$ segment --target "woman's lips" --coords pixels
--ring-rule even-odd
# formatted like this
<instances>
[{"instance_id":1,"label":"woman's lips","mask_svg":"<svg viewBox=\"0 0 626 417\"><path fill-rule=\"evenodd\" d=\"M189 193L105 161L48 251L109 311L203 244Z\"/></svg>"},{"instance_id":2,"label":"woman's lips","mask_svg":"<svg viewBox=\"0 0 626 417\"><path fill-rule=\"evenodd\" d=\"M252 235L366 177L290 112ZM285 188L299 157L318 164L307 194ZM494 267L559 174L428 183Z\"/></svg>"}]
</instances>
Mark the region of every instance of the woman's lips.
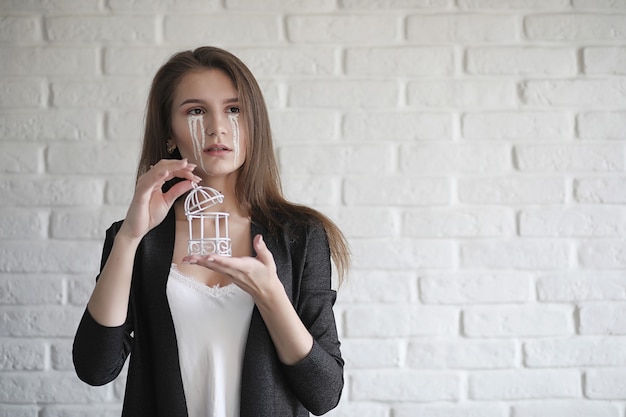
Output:
<instances>
[{"instance_id":1,"label":"woman's lips","mask_svg":"<svg viewBox=\"0 0 626 417\"><path fill-rule=\"evenodd\" d=\"M204 149L204 152L213 155L218 155L226 153L231 151L231 149L225 145L221 144L214 144Z\"/></svg>"}]
</instances>

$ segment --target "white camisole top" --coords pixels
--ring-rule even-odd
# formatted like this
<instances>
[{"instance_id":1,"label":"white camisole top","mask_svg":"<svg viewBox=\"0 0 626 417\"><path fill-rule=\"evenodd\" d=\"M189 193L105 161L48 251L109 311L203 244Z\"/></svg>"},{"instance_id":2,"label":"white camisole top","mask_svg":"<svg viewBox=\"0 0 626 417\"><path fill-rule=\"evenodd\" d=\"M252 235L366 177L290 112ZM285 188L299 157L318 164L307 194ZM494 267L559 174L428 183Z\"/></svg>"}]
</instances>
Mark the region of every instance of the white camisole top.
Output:
<instances>
[{"instance_id":1,"label":"white camisole top","mask_svg":"<svg viewBox=\"0 0 626 417\"><path fill-rule=\"evenodd\" d=\"M183 274L172 264L166 290L177 337L179 360L189 417L204 417L239 416L241 371L245 346L254 304L251 296L234 284L221 287L209 287Z\"/></svg>"}]
</instances>

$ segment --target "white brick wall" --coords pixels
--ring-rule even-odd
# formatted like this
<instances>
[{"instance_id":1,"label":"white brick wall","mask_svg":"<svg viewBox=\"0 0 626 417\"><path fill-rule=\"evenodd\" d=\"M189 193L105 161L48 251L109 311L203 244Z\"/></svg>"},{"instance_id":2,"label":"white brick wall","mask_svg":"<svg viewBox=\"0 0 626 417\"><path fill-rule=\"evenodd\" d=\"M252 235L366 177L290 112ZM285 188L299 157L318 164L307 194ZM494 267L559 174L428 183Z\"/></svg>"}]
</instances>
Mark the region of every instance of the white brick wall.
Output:
<instances>
[{"instance_id":1,"label":"white brick wall","mask_svg":"<svg viewBox=\"0 0 626 417\"><path fill-rule=\"evenodd\" d=\"M119 414L125 376L106 387L91 388L76 379L71 365L71 341L97 272L105 228L124 213L132 191L147 89L157 67L171 52L208 43L228 48L243 58L260 79L271 113L285 189L291 199L317 207L335 218L349 237L356 261L348 283L341 288L336 309L346 363L346 386L340 406L329 415L351 417L626 417L626 1L622 0L140 0L3 0L0 9L0 366L0 417L111 417Z\"/></svg>"}]
</instances>

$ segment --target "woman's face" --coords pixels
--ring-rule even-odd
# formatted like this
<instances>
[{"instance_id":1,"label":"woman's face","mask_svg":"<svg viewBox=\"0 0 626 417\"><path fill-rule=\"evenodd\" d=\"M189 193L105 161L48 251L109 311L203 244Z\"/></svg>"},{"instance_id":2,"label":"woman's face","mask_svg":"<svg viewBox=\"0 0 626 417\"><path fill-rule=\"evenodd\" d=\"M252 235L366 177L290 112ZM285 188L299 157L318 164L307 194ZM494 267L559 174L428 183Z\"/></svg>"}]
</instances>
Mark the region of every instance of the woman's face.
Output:
<instances>
[{"instance_id":1,"label":"woman's face","mask_svg":"<svg viewBox=\"0 0 626 417\"><path fill-rule=\"evenodd\" d=\"M183 76L175 90L172 107L172 135L171 139L178 149L182 157L197 165L198 175L211 177L226 176L237 172L245 161L246 147L246 130L243 122L238 92L229 76L219 69L204 69L190 72Z\"/></svg>"}]
</instances>

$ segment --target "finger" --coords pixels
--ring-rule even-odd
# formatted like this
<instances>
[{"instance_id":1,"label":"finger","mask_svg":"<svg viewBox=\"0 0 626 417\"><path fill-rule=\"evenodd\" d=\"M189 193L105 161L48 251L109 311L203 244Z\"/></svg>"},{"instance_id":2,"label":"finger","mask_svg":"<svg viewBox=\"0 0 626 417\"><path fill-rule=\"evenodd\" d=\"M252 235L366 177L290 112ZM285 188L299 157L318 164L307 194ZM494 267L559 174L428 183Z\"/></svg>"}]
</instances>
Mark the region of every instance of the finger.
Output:
<instances>
[{"instance_id":1,"label":"finger","mask_svg":"<svg viewBox=\"0 0 626 417\"><path fill-rule=\"evenodd\" d=\"M163 194L164 201L170 206L181 196L188 191L192 189L193 184L197 181L180 181L171 187L167 192Z\"/></svg>"},{"instance_id":2,"label":"finger","mask_svg":"<svg viewBox=\"0 0 626 417\"><path fill-rule=\"evenodd\" d=\"M261 234L259 234L254 237L253 246L257 254L256 258L260 261L265 265L275 265L274 259L272 254L267 247L265 243Z\"/></svg>"}]
</instances>

